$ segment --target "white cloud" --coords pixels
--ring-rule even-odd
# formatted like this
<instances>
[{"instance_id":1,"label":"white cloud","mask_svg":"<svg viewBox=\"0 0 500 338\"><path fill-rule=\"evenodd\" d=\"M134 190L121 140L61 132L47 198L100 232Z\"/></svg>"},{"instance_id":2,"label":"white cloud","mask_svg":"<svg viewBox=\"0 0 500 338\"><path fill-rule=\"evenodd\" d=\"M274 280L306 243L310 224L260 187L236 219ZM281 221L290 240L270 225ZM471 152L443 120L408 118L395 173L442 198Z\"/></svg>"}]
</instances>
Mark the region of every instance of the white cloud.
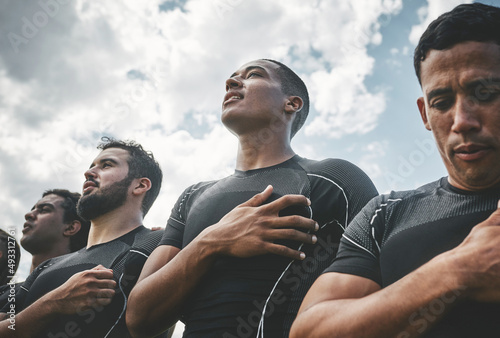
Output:
<instances>
[{"instance_id":1,"label":"white cloud","mask_svg":"<svg viewBox=\"0 0 500 338\"><path fill-rule=\"evenodd\" d=\"M308 84L314 109L304 134L338 138L347 134L363 134L376 128L379 116L386 109L386 93L369 91L363 83L373 70L375 60L367 54L367 46L381 44L380 27L390 24L390 16L398 13L402 6L402 0L324 1L303 2L298 0L264 1L214 1L190 0L180 9L158 11L161 1L145 2L131 1L109 2L42 0L49 8L34 0L6 2L0 12L0 121L3 127L0 132L0 182L4 189L4 222L21 227L23 215L47 188L64 188L80 191L84 173L97 151L95 147L101 135L108 135L137 140L156 154L165 173L163 190L146 221L148 225L164 225L173 202L183 189L196 181L219 178L231 172L234 165L237 141L218 121L225 80L238 66L252 59L267 57L281 60L299 72Z\"/></svg>"},{"instance_id":2,"label":"white cloud","mask_svg":"<svg viewBox=\"0 0 500 338\"><path fill-rule=\"evenodd\" d=\"M382 170L381 163L385 163L385 158L389 142L385 140L386 141L375 141L368 144L362 146L361 152L363 154L359 163L359 167L373 180L379 179L382 175Z\"/></svg>"},{"instance_id":3,"label":"white cloud","mask_svg":"<svg viewBox=\"0 0 500 338\"><path fill-rule=\"evenodd\" d=\"M472 0L427 0L428 4L427 6L421 7L418 11L418 13L421 23L412 27L409 37L410 42L414 45L417 45L419 40L421 36L424 32L428 25L440 15L451 10L458 5L464 3L471 3L474 1Z\"/></svg>"}]
</instances>

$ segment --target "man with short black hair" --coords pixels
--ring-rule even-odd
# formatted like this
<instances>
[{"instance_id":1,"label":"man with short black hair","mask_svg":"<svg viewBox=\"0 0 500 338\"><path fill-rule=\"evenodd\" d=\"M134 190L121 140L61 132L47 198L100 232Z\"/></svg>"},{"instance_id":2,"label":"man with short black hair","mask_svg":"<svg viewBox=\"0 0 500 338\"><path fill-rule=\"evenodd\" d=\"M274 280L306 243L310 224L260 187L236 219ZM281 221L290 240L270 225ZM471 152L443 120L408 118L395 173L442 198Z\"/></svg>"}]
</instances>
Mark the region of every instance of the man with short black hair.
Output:
<instances>
[{"instance_id":1,"label":"man with short black hair","mask_svg":"<svg viewBox=\"0 0 500 338\"><path fill-rule=\"evenodd\" d=\"M22 233L21 244L25 250L32 254L32 262L30 272L32 272L39 264L48 259L77 251L86 246L90 226L90 222L80 217L77 213L76 206L80 197L79 193L69 191L65 189L52 189L44 192L41 198L25 216L26 221L24 224Z\"/></svg>"},{"instance_id":2,"label":"man with short black hair","mask_svg":"<svg viewBox=\"0 0 500 338\"><path fill-rule=\"evenodd\" d=\"M139 283L132 292L127 313L127 324L135 337L154 336L180 319L185 323L184 337L225 337L246 336L286 337L303 296L319 273L328 266L335 255L339 239L347 224L368 200L376 195L376 190L369 178L358 168L349 162L337 159L314 161L297 156L290 145L292 136L302 127L309 111L309 99L306 86L295 73L282 63L272 60L260 59L245 64L228 78L222 106L222 122L238 139L236 170L233 175L216 181L198 183L186 189L173 208L162 240L146 264Z\"/></svg>"},{"instance_id":3,"label":"man with short black hair","mask_svg":"<svg viewBox=\"0 0 500 338\"><path fill-rule=\"evenodd\" d=\"M394 337L403 338L419 336L432 337L498 337L500 332L500 189L500 8L478 3L459 6L432 22L422 36L415 52L415 68L424 95L416 101L425 127L432 132L449 176L410 191L396 192L380 196L369 202L348 227L342 239L336 260L314 284L305 298L291 332L291 337Z\"/></svg>"},{"instance_id":4,"label":"man with short black hair","mask_svg":"<svg viewBox=\"0 0 500 338\"><path fill-rule=\"evenodd\" d=\"M26 221L22 231L23 235L20 241L22 247L32 255L32 260L30 273L40 264L45 261L52 258L74 252L86 246L90 226L90 222L83 219L77 215L76 206L80 197L79 193L73 192L63 189L55 189L45 191L42 197L35 205L25 216ZM13 288L17 291L23 282L10 285L0 288L0 310L5 304Z\"/></svg>"},{"instance_id":5,"label":"man with short black hair","mask_svg":"<svg viewBox=\"0 0 500 338\"><path fill-rule=\"evenodd\" d=\"M48 260L36 268L23 285L13 301L4 307L3 312L8 313L13 309L16 315L14 332L8 327L12 324L7 320L0 322L0 333L2 337L15 332L18 336L37 337L128 337L128 333L124 321L124 316L128 294L135 283L147 257L156 246L162 235L162 231L151 231L142 225L143 217L152 205L160 190L162 175L161 169L151 153L145 151L142 146L134 142L124 142L105 138L103 143L98 148L102 150L85 173L82 196L77 205L78 215L91 221L87 246L76 252Z\"/></svg>"}]
</instances>

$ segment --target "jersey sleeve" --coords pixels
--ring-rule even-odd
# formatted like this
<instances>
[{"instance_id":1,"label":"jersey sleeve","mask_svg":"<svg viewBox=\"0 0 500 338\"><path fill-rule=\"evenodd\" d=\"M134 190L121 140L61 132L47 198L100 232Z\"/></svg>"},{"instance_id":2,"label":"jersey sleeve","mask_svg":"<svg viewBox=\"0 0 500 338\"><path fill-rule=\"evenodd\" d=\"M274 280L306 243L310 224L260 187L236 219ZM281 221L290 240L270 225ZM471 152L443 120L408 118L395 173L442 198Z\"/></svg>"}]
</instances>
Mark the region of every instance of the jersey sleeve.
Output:
<instances>
[{"instance_id":1,"label":"jersey sleeve","mask_svg":"<svg viewBox=\"0 0 500 338\"><path fill-rule=\"evenodd\" d=\"M336 272L354 275L370 279L382 286L382 281L379 261L380 253L380 244L383 231L385 220L385 203L383 203L383 197L379 196L371 200L352 221L347 228L341 239L338 253L331 266L327 268L324 272Z\"/></svg>"},{"instance_id":2,"label":"jersey sleeve","mask_svg":"<svg viewBox=\"0 0 500 338\"><path fill-rule=\"evenodd\" d=\"M171 211L163 236L158 245L168 245L176 247L182 249L184 230L185 230L187 214L187 204L190 196L194 190L194 186L190 186L184 191L178 199Z\"/></svg>"},{"instance_id":3,"label":"jersey sleeve","mask_svg":"<svg viewBox=\"0 0 500 338\"><path fill-rule=\"evenodd\" d=\"M321 200L323 195L329 194L331 200L335 200L336 202L333 208L336 209L333 213L343 228L347 226L364 206L374 197L378 195L378 192L370 178L357 166L347 161L339 159L327 159L313 164L309 164L308 169L313 191L319 197L315 200ZM327 204L320 207L323 208L330 208ZM333 193L338 194L333 197Z\"/></svg>"}]
</instances>

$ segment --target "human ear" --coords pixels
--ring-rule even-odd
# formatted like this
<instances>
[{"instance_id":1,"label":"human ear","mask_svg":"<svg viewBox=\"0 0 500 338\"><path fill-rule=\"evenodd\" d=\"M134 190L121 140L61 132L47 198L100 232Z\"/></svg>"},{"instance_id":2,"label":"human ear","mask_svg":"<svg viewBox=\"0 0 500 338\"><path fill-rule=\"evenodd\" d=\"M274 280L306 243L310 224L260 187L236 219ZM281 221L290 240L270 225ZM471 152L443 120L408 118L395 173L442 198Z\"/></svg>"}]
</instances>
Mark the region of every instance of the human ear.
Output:
<instances>
[{"instance_id":1,"label":"human ear","mask_svg":"<svg viewBox=\"0 0 500 338\"><path fill-rule=\"evenodd\" d=\"M74 235L79 232L81 228L81 224L80 221L74 220L65 227L63 234L68 237L70 237Z\"/></svg>"},{"instance_id":2,"label":"human ear","mask_svg":"<svg viewBox=\"0 0 500 338\"><path fill-rule=\"evenodd\" d=\"M427 112L425 105L425 101L423 97L419 97L417 100L417 105L420 112L421 117L426 129L428 130L432 130L431 129L428 119Z\"/></svg>"},{"instance_id":3,"label":"human ear","mask_svg":"<svg viewBox=\"0 0 500 338\"><path fill-rule=\"evenodd\" d=\"M285 113L290 114L296 113L297 112L301 110L303 106L303 100L298 96L292 96L287 99L285 106Z\"/></svg>"},{"instance_id":4,"label":"human ear","mask_svg":"<svg viewBox=\"0 0 500 338\"><path fill-rule=\"evenodd\" d=\"M144 177L142 178L134 180L137 182L132 184L134 184L134 188L132 193L135 195L140 195L146 192L151 189L152 184L149 178Z\"/></svg>"}]
</instances>

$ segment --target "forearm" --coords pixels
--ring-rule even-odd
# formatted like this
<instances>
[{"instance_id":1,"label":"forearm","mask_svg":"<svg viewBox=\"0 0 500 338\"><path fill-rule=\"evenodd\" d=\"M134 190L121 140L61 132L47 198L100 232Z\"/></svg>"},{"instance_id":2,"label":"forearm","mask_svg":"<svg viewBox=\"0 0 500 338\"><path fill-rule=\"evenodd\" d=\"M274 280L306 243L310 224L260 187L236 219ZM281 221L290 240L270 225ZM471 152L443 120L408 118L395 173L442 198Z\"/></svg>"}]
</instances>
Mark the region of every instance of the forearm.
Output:
<instances>
[{"instance_id":1,"label":"forearm","mask_svg":"<svg viewBox=\"0 0 500 338\"><path fill-rule=\"evenodd\" d=\"M213 248L213 244L205 240L202 235L183 249L165 265L157 271L140 281L132 291L129 298L126 316L126 320L129 330L134 337L150 337L162 332L174 324L179 318L183 307L187 299L198 286L204 276L211 267L217 256Z\"/></svg>"},{"instance_id":2,"label":"forearm","mask_svg":"<svg viewBox=\"0 0 500 338\"><path fill-rule=\"evenodd\" d=\"M361 337L365 336L374 337L395 337L402 338L418 336L423 333L436 322L450 309L454 306L464 293L464 289L452 273L446 271L447 265L442 257L437 258L390 286L361 298L352 298L324 300L315 304L307 305L307 298L293 326L290 337ZM440 303L440 310L437 314L432 307L436 301ZM330 286L334 289L335 285Z\"/></svg>"},{"instance_id":3,"label":"forearm","mask_svg":"<svg viewBox=\"0 0 500 338\"><path fill-rule=\"evenodd\" d=\"M58 315L53 303L50 299L50 293L49 293L19 313L14 313L13 310L11 314L7 313L5 317L0 317L3 319L0 323L0 337L31 337L35 336L45 329Z\"/></svg>"}]
</instances>

